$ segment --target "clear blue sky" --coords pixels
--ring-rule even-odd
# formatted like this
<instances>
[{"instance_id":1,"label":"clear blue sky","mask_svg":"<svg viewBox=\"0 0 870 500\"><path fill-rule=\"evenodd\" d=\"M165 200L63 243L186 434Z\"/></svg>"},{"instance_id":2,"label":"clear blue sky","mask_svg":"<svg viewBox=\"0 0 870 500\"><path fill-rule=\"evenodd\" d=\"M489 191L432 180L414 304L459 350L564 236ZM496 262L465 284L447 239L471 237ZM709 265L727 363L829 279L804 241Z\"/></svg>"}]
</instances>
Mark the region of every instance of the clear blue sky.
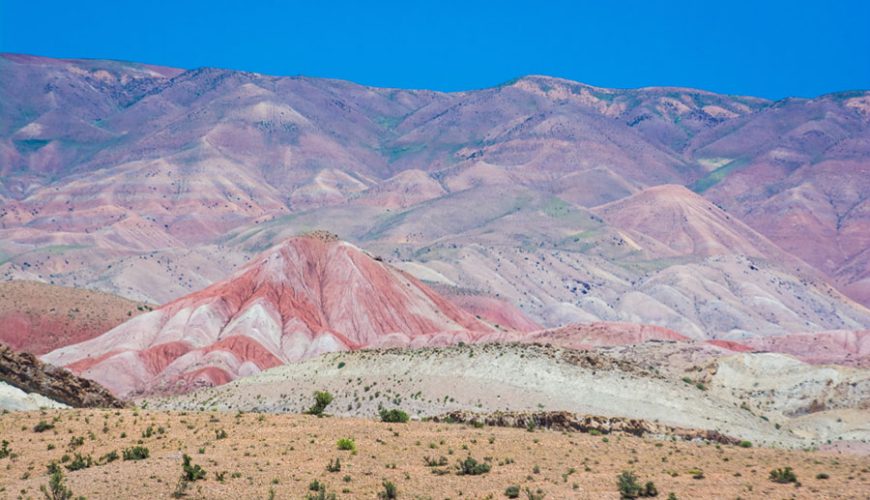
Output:
<instances>
[{"instance_id":1,"label":"clear blue sky","mask_svg":"<svg viewBox=\"0 0 870 500\"><path fill-rule=\"evenodd\" d=\"M491 86L524 74L548 74L608 87L675 85L776 98L787 96L812 96L832 91L870 88L870 1L671 1L519 2L429 1L237 1L148 1L0 0L0 51L52 56L123 59L186 68L213 66L281 75L305 75L338 78L379 86L459 90Z\"/></svg>"}]
</instances>

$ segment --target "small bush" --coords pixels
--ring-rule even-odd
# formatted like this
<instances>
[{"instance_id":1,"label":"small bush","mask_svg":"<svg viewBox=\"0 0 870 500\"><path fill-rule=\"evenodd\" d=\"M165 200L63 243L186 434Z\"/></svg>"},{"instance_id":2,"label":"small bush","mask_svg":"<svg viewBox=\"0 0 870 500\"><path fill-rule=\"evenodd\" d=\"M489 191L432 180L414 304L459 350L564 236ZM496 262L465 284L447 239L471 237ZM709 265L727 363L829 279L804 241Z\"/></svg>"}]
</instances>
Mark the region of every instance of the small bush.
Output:
<instances>
[{"instance_id":1,"label":"small bush","mask_svg":"<svg viewBox=\"0 0 870 500\"><path fill-rule=\"evenodd\" d=\"M1 445L0 443L0 459L6 458L10 456L11 452L9 448L9 441L5 440L3 440Z\"/></svg>"},{"instance_id":2,"label":"small bush","mask_svg":"<svg viewBox=\"0 0 870 500\"><path fill-rule=\"evenodd\" d=\"M326 467L326 471L333 473L342 471L341 470L341 465L340 460L341 459L337 458L333 460L335 461L330 461Z\"/></svg>"},{"instance_id":3,"label":"small bush","mask_svg":"<svg viewBox=\"0 0 870 500\"><path fill-rule=\"evenodd\" d=\"M143 460L149 458L149 452L148 448L141 446L134 446L136 447L124 449L122 452L123 460L127 461L130 460Z\"/></svg>"},{"instance_id":4,"label":"small bush","mask_svg":"<svg viewBox=\"0 0 870 500\"><path fill-rule=\"evenodd\" d=\"M752 445L751 441L745 440L743 440L739 442L738 445L739 446L743 448L750 448L753 446Z\"/></svg>"},{"instance_id":5,"label":"small bush","mask_svg":"<svg viewBox=\"0 0 870 500\"><path fill-rule=\"evenodd\" d=\"M206 478L206 471L199 466L191 463L191 457L184 453L182 467L183 471L182 476L187 482L192 482Z\"/></svg>"},{"instance_id":6,"label":"small bush","mask_svg":"<svg viewBox=\"0 0 870 500\"><path fill-rule=\"evenodd\" d=\"M113 450L113 451L109 452L100 457L98 461L99 464L104 464L112 462L118 460L119 456L117 452Z\"/></svg>"},{"instance_id":7,"label":"small bush","mask_svg":"<svg viewBox=\"0 0 870 500\"><path fill-rule=\"evenodd\" d=\"M653 482L649 481L643 487L639 482L637 476L631 471L624 471L617 477L617 487L622 499L630 499L642 497L654 497L658 495L658 491Z\"/></svg>"},{"instance_id":8,"label":"small bush","mask_svg":"<svg viewBox=\"0 0 870 500\"><path fill-rule=\"evenodd\" d=\"M469 456L464 460L459 461L457 465L457 475L481 475L487 473L491 470L491 465L484 462L479 462L475 459Z\"/></svg>"},{"instance_id":9,"label":"small bush","mask_svg":"<svg viewBox=\"0 0 870 500\"><path fill-rule=\"evenodd\" d=\"M216 437L217 440L226 439L228 436L227 432L223 429L221 429L215 431Z\"/></svg>"},{"instance_id":10,"label":"small bush","mask_svg":"<svg viewBox=\"0 0 870 500\"><path fill-rule=\"evenodd\" d=\"M428 456L424 458L424 462L427 467L433 467L444 466L448 464L448 460L445 456L441 456L437 459Z\"/></svg>"},{"instance_id":11,"label":"small bush","mask_svg":"<svg viewBox=\"0 0 870 500\"><path fill-rule=\"evenodd\" d=\"M331 393L324 391L316 391L314 394L315 402L309 409L307 413L312 415L321 416L327 407L334 399Z\"/></svg>"},{"instance_id":12,"label":"small bush","mask_svg":"<svg viewBox=\"0 0 870 500\"><path fill-rule=\"evenodd\" d=\"M91 467L93 465L93 461L91 455L82 455L79 453L75 453L74 457L70 463L65 466L68 470L73 471L79 470Z\"/></svg>"},{"instance_id":13,"label":"small bush","mask_svg":"<svg viewBox=\"0 0 870 500\"><path fill-rule=\"evenodd\" d=\"M784 467L786 468L775 469L771 471L769 477L771 481L782 484L798 482L795 474L791 467Z\"/></svg>"},{"instance_id":14,"label":"small bush","mask_svg":"<svg viewBox=\"0 0 870 500\"><path fill-rule=\"evenodd\" d=\"M382 484L383 490L378 494L378 498L384 500L390 500L398 498L398 491L396 485L390 481L384 480Z\"/></svg>"},{"instance_id":15,"label":"small bush","mask_svg":"<svg viewBox=\"0 0 870 500\"><path fill-rule=\"evenodd\" d=\"M54 429L54 425L45 421L46 420L42 420L36 424L33 429L33 431L39 433L44 432L51 429Z\"/></svg>"},{"instance_id":16,"label":"small bush","mask_svg":"<svg viewBox=\"0 0 870 500\"><path fill-rule=\"evenodd\" d=\"M826 480L830 478L830 475L826 473L822 472L817 474L816 477L817 480Z\"/></svg>"},{"instance_id":17,"label":"small bush","mask_svg":"<svg viewBox=\"0 0 870 500\"><path fill-rule=\"evenodd\" d=\"M380 412L380 417L382 422L395 423L405 423L409 421L409 415L405 412L399 409L393 409L389 410L383 409Z\"/></svg>"},{"instance_id":18,"label":"small bush","mask_svg":"<svg viewBox=\"0 0 870 500\"><path fill-rule=\"evenodd\" d=\"M520 492L520 487L516 485L511 485L506 488L504 493L507 498L516 499L514 498L519 498Z\"/></svg>"},{"instance_id":19,"label":"small bush","mask_svg":"<svg viewBox=\"0 0 870 500\"><path fill-rule=\"evenodd\" d=\"M337 441L337 446L339 450L348 451L356 451L355 441L351 438L342 438Z\"/></svg>"},{"instance_id":20,"label":"small bush","mask_svg":"<svg viewBox=\"0 0 870 500\"><path fill-rule=\"evenodd\" d=\"M73 498L72 491L66 487L63 473L59 467L57 467L50 473L49 484L47 487L44 485L40 486L40 490L47 500L69 500Z\"/></svg>"}]
</instances>

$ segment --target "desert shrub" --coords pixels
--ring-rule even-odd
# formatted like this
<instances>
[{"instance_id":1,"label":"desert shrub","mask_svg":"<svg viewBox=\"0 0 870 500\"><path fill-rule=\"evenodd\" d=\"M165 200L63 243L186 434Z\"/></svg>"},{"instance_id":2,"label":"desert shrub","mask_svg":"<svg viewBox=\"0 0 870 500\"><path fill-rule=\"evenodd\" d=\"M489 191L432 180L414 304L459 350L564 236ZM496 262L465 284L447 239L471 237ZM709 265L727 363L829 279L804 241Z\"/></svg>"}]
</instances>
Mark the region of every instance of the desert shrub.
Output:
<instances>
[{"instance_id":1,"label":"desert shrub","mask_svg":"<svg viewBox=\"0 0 870 500\"><path fill-rule=\"evenodd\" d=\"M5 440L3 440L1 445L0 443L0 459L9 457L11 453L11 451L9 448L9 441Z\"/></svg>"},{"instance_id":2,"label":"desert shrub","mask_svg":"<svg viewBox=\"0 0 870 500\"><path fill-rule=\"evenodd\" d=\"M348 451L356 451L355 441L351 438L342 438L337 441L337 446L339 450Z\"/></svg>"},{"instance_id":3,"label":"desert shrub","mask_svg":"<svg viewBox=\"0 0 870 500\"><path fill-rule=\"evenodd\" d=\"M382 422L395 423L406 423L409 419L409 415L405 412L399 409L390 409L392 410L380 409L380 417Z\"/></svg>"},{"instance_id":4,"label":"desert shrub","mask_svg":"<svg viewBox=\"0 0 870 500\"><path fill-rule=\"evenodd\" d=\"M313 415L321 416L327 407L334 399L331 393L324 391L316 391L314 394L315 402L309 409L306 413Z\"/></svg>"},{"instance_id":5,"label":"desert shrub","mask_svg":"<svg viewBox=\"0 0 870 500\"><path fill-rule=\"evenodd\" d=\"M79 437L74 436L70 438L68 445L68 449L72 450L84 444L84 437L79 436Z\"/></svg>"},{"instance_id":6,"label":"desert shrub","mask_svg":"<svg viewBox=\"0 0 870 500\"><path fill-rule=\"evenodd\" d=\"M444 466L448 464L447 457L441 456L437 459L428 456L424 458L424 462L426 466L431 467Z\"/></svg>"},{"instance_id":7,"label":"desert shrub","mask_svg":"<svg viewBox=\"0 0 870 500\"><path fill-rule=\"evenodd\" d=\"M70 463L64 466L69 470L74 471L79 470L91 467L93 465L93 461L91 455L81 455L80 453L76 453Z\"/></svg>"},{"instance_id":8,"label":"desert shrub","mask_svg":"<svg viewBox=\"0 0 870 500\"><path fill-rule=\"evenodd\" d=\"M135 447L124 449L122 452L123 460L141 460L149 458L149 452L148 448L141 446L133 446Z\"/></svg>"},{"instance_id":9,"label":"desert shrub","mask_svg":"<svg viewBox=\"0 0 870 500\"><path fill-rule=\"evenodd\" d=\"M741 440L737 445L743 448L750 448L753 446L752 445L751 441L745 440Z\"/></svg>"},{"instance_id":10,"label":"desert shrub","mask_svg":"<svg viewBox=\"0 0 870 500\"><path fill-rule=\"evenodd\" d=\"M830 478L830 475L826 473L822 472L817 474L816 477L817 480L825 480Z\"/></svg>"},{"instance_id":11,"label":"desert shrub","mask_svg":"<svg viewBox=\"0 0 870 500\"><path fill-rule=\"evenodd\" d=\"M539 489L534 491L527 487L525 490L526 496L528 500L543 500L546 496L543 490Z\"/></svg>"},{"instance_id":12,"label":"desert shrub","mask_svg":"<svg viewBox=\"0 0 870 500\"><path fill-rule=\"evenodd\" d=\"M624 471L617 477L617 484L618 490L622 499L630 499L642 497L654 497L658 495L658 491L653 482L649 481L643 487L638 480L637 476L631 471Z\"/></svg>"},{"instance_id":13,"label":"desert shrub","mask_svg":"<svg viewBox=\"0 0 870 500\"><path fill-rule=\"evenodd\" d=\"M46 431L54 428L54 425L45 421L46 420L41 420L34 426L33 431L39 433L44 432Z\"/></svg>"},{"instance_id":14,"label":"desert shrub","mask_svg":"<svg viewBox=\"0 0 870 500\"><path fill-rule=\"evenodd\" d=\"M309 493L305 496L306 500L336 500L336 494L328 492L326 484L315 479L308 485Z\"/></svg>"},{"instance_id":15,"label":"desert shrub","mask_svg":"<svg viewBox=\"0 0 870 500\"><path fill-rule=\"evenodd\" d=\"M341 466L340 459L335 457L334 461L330 461L326 467L326 471L333 473L342 471L341 470Z\"/></svg>"},{"instance_id":16,"label":"desert shrub","mask_svg":"<svg viewBox=\"0 0 870 500\"><path fill-rule=\"evenodd\" d=\"M519 498L520 492L520 487L516 485L511 485L506 488L504 493L507 498L516 499L514 498Z\"/></svg>"},{"instance_id":17,"label":"desert shrub","mask_svg":"<svg viewBox=\"0 0 870 500\"><path fill-rule=\"evenodd\" d=\"M491 470L491 465L484 462L479 462L470 456L465 459L458 462L457 467L457 475L479 475L487 473Z\"/></svg>"},{"instance_id":18,"label":"desert shrub","mask_svg":"<svg viewBox=\"0 0 870 500\"><path fill-rule=\"evenodd\" d=\"M378 498L384 500L390 500L398 498L398 491L396 485L390 481L384 480L382 484L382 491L378 493Z\"/></svg>"},{"instance_id":19,"label":"desert shrub","mask_svg":"<svg viewBox=\"0 0 870 500\"><path fill-rule=\"evenodd\" d=\"M73 498L72 491L66 487L63 473L59 467L56 467L53 472L51 472L48 486L43 485L39 487L46 500L69 500Z\"/></svg>"},{"instance_id":20,"label":"desert shrub","mask_svg":"<svg viewBox=\"0 0 870 500\"><path fill-rule=\"evenodd\" d=\"M184 477L186 481L191 482L198 480L205 479L206 475L206 471L199 466L191 463L191 457L185 453L183 456L182 470L183 469L182 477Z\"/></svg>"},{"instance_id":21,"label":"desert shrub","mask_svg":"<svg viewBox=\"0 0 870 500\"><path fill-rule=\"evenodd\" d=\"M770 472L769 477L771 481L784 484L798 482L795 474L791 467L786 467L784 468L775 469Z\"/></svg>"},{"instance_id":22,"label":"desert shrub","mask_svg":"<svg viewBox=\"0 0 870 500\"><path fill-rule=\"evenodd\" d=\"M104 464L112 462L118 460L119 456L117 452L113 450L113 451L107 453L100 457L98 461L99 464Z\"/></svg>"},{"instance_id":23,"label":"desert shrub","mask_svg":"<svg viewBox=\"0 0 870 500\"><path fill-rule=\"evenodd\" d=\"M227 432L223 429L220 429L215 431L216 437L217 440L226 439L228 436Z\"/></svg>"}]
</instances>

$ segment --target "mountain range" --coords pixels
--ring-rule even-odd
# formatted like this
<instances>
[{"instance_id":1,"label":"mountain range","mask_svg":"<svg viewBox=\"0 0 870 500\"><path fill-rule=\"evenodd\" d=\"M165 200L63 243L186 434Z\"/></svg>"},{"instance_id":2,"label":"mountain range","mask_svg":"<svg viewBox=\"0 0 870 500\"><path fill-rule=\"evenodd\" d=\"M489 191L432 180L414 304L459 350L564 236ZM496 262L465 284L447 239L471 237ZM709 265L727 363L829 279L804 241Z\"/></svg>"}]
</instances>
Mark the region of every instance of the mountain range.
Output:
<instances>
[{"instance_id":1,"label":"mountain range","mask_svg":"<svg viewBox=\"0 0 870 500\"><path fill-rule=\"evenodd\" d=\"M606 89L552 77L528 76L492 88L456 93L375 88L329 79L272 76L209 68L186 70L114 61L54 59L4 53L0 58L0 269L6 279L28 279L111 292L144 303L168 303L239 273L265 250L297 234L325 228L432 287L458 304L476 304L479 317L512 317L527 330L590 321L624 321L655 324L691 338L741 339L804 332L866 329L870 322L870 204L870 92L858 91L776 101L680 88Z\"/></svg>"}]
</instances>

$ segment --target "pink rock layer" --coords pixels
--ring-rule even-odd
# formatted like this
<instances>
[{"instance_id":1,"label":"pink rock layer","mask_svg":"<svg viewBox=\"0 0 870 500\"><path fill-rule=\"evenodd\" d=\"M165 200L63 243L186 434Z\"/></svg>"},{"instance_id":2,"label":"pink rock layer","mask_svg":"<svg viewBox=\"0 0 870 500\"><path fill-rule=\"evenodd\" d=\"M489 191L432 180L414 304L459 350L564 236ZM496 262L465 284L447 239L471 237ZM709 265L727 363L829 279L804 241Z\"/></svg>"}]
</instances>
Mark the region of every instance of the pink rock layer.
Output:
<instances>
[{"instance_id":1,"label":"pink rock layer","mask_svg":"<svg viewBox=\"0 0 870 500\"><path fill-rule=\"evenodd\" d=\"M355 246L321 234L290 239L268 251L227 280L180 299L127 322L97 338L50 352L43 359L100 382L121 396L158 391L183 391L199 385L216 385L284 363L296 361L326 352L375 347L415 347L516 338L515 332L503 332L482 321L429 289L411 276L374 259Z\"/></svg>"}]
</instances>

